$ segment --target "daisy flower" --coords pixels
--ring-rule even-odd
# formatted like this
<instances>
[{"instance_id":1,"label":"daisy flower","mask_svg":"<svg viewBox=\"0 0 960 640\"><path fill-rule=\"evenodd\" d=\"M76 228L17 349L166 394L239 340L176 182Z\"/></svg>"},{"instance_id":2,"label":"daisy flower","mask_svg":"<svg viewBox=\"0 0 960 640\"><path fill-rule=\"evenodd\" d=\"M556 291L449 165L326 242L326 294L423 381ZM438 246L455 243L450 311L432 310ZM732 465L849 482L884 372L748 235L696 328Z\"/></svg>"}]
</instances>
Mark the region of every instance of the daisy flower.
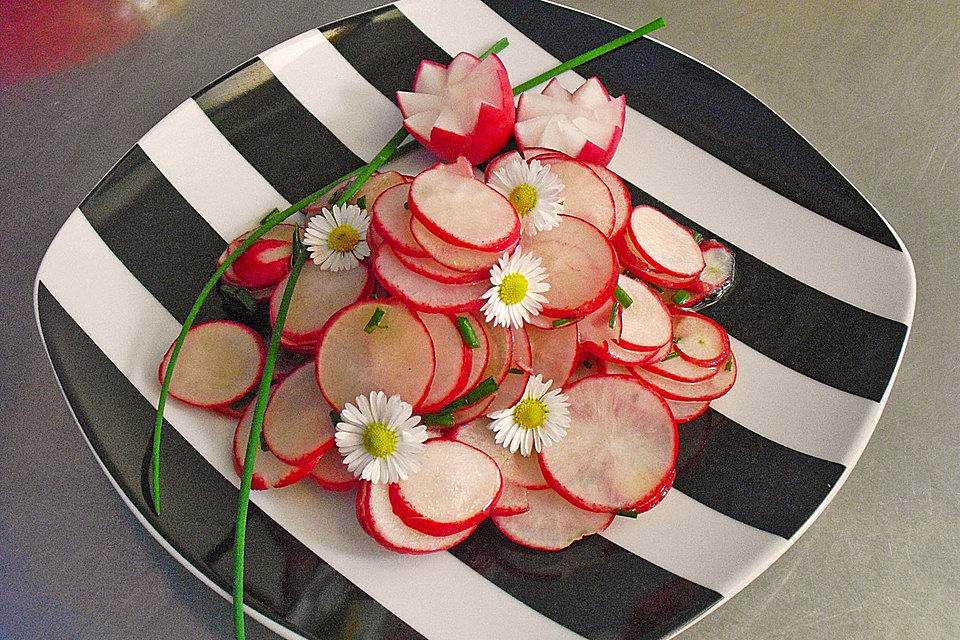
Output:
<instances>
[{"instance_id":1,"label":"daisy flower","mask_svg":"<svg viewBox=\"0 0 960 640\"><path fill-rule=\"evenodd\" d=\"M366 396L362 395L357 397L354 404L349 403L345 405L335 429L335 441L349 472L362 479L375 483L393 483L409 477L420 469L419 453L425 448L424 443L427 437L426 426L419 425L420 417L412 415L412 407L395 395L388 397L381 391L375 391Z\"/></svg>"},{"instance_id":2,"label":"daisy flower","mask_svg":"<svg viewBox=\"0 0 960 640\"><path fill-rule=\"evenodd\" d=\"M334 271L346 270L358 267L359 261L370 255L370 250L366 239L371 217L366 212L355 205L334 206L331 210L324 207L321 212L310 217L305 233L304 244L314 262L322 268Z\"/></svg>"},{"instance_id":3,"label":"daisy flower","mask_svg":"<svg viewBox=\"0 0 960 640\"><path fill-rule=\"evenodd\" d=\"M546 282L547 272L541 265L541 260L530 254L522 254L519 245L510 256L505 251L490 272L490 281L493 286L481 296L487 300L482 307L487 323L492 321L495 326L519 328L532 317L538 315L546 299L542 294L550 290L550 285Z\"/></svg>"},{"instance_id":4,"label":"daisy flower","mask_svg":"<svg viewBox=\"0 0 960 640\"><path fill-rule=\"evenodd\" d=\"M537 374L529 379L520 401L513 407L487 414L493 421L488 427L495 432L495 441L514 453L519 450L522 455L527 456L534 450L538 452L563 438L566 434L570 423L567 398L559 388L551 390L552 380L543 381L541 375Z\"/></svg>"},{"instance_id":5,"label":"daisy flower","mask_svg":"<svg viewBox=\"0 0 960 640\"><path fill-rule=\"evenodd\" d=\"M528 163L519 157L493 172L489 185L507 198L520 216L522 233L533 237L537 232L554 228L560 225L559 215L563 212L563 204L559 197L565 187L557 175L547 166L534 159Z\"/></svg>"}]
</instances>

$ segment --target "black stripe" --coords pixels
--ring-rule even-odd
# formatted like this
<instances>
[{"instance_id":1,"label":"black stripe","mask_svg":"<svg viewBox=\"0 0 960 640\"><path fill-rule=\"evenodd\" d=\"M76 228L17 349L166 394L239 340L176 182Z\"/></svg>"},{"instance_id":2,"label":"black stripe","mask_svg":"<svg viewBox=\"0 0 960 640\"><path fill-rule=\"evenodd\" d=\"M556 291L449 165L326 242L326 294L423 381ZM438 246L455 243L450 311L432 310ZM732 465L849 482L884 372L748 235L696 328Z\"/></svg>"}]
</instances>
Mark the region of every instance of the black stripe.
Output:
<instances>
[{"instance_id":1,"label":"black stripe","mask_svg":"<svg viewBox=\"0 0 960 640\"><path fill-rule=\"evenodd\" d=\"M110 249L155 298L179 321L183 322L203 285L213 272L218 256L227 245L223 240L166 179L139 146L134 146L80 204L81 210ZM198 321L220 317L217 301L210 301L201 311Z\"/></svg>"},{"instance_id":2,"label":"black stripe","mask_svg":"<svg viewBox=\"0 0 960 640\"><path fill-rule=\"evenodd\" d=\"M153 515L146 483L155 410L72 319L41 282L38 293L38 308L42 335L64 392L83 430L109 473L140 514L188 561L227 592L233 589L233 539L238 491L167 423L162 437L162 518ZM248 516L247 539L246 602L272 619L310 639L345 637L358 628L382 638L419 638L423 637L346 579L252 504ZM228 429L222 446L229 448L233 431Z\"/></svg>"},{"instance_id":3,"label":"black stripe","mask_svg":"<svg viewBox=\"0 0 960 640\"><path fill-rule=\"evenodd\" d=\"M580 67L577 72L586 77L599 76L612 95L625 95L630 106L777 193L841 225L892 248L901 250L891 231L867 201L814 148L776 114L749 93L716 72L678 52L646 38ZM483 0L494 10L557 59L566 60L624 34L626 30L605 21L552 4L530 0Z\"/></svg>"},{"instance_id":4,"label":"black stripe","mask_svg":"<svg viewBox=\"0 0 960 640\"><path fill-rule=\"evenodd\" d=\"M194 96L196 102L226 138L261 175L291 203L296 202L330 182L362 165L363 161L355 155L293 96L258 58L238 68ZM229 206L229 194L225 194L224 206Z\"/></svg>"},{"instance_id":5,"label":"black stripe","mask_svg":"<svg viewBox=\"0 0 960 640\"><path fill-rule=\"evenodd\" d=\"M689 621L721 598L720 594L671 573L629 552L598 535L589 536L558 552L543 552L522 547L510 541L489 522L485 522L465 541L451 550L452 554L502 589L533 609L587 638L614 638L649 639L660 638Z\"/></svg>"},{"instance_id":6,"label":"black stripe","mask_svg":"<svg viewBox=\"0 0 960 640\"><path fill-rule=\"evenodd\" d=\"M842 465L799 452L769 440L738 424L711 408L702 417L680 426L680 446L675 487L695 500L739 521L786 538L795 534L823 501L844 470Z\"/></svg>"},{"instance_id":7,"label":"black stripe","mask_svg":"<svg viewBox=\"0 0 960 640\"><path fill-rule=\"evenodd\" d=\"M383 94L396 103L396 92L400 90L411 91L417 67L421 60L429 60L446 65L453 59L441 48L420 31L394 6L386 6L325 26L323 32L340 53L357 71Z\"/></svg>"}]
</instances>

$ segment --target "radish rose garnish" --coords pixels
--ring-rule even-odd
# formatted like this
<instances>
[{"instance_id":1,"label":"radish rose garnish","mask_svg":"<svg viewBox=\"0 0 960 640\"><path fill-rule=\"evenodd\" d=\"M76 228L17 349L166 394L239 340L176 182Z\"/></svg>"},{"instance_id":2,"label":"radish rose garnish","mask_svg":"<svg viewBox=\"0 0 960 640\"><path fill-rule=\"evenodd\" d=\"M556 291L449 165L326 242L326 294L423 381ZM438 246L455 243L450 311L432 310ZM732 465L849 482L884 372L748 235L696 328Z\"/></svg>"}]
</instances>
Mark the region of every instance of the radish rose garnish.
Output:
<instances>
[{"instance_id":1,"label":"radish rose garnish","mask_svg":"<svg viewBox=\"0 0 960 640\"><path fill-rule=\"evenodd\" d=\"M486 300L482 308L486 321L498 326L509 327L519 329L534 316L538 316L546 299L542 294L550 290L550 285L546 282L547 272L541 265L541 260L530 254L522 254L519 245L510 256L505 252L491 269L490 281L493 286L482 295Z\"/></svg>"},{"instance_id":2,"label":"radish rose garnish","mask_svg":"<svg viewBox=\"0 0 960 640\"><path fill-rule=\"evenodd\" d=\"M569 404L566 397L559 388L551 390L552 380L544 382L541 375L537 374L528 381L521 400L513 407L487 414L494 421L488 426L495 434L495 441L513 452L519 451L524 456L528 456L534 450L539 453L543 449L562 439L566 434L570 423L569 412Z\"/></svg>"},{"instance_id":3,"label":"radish rose garnish","mask_svg":"<svg viewBox=\"0 0 960 640\"><path fill-rule=\"evenodd\" d=\"M355 205L334 205L332 210L325 207L321 212L310 218L305 232L304 245L309 251L313 261L323 269L335 271L353 269L359 265L359 261L371 255L367 240L370 218L366 211Z\"/></svg>"},{"instance_id":4,"label":"radish rose garnish","mask_svg":"<svg viewBox=\"0 0 960 640\"><path fill-rule=\"evenodd\" d=\"M529 166L522 158L518 157L493 172L488 184L506 197L520 216L522 234L533 237L537 232L554 228L560 225L559 215L564 212L563 203L560 197L565 187L558 176L536 159L531 160Z\"/></svg>"},{"instance_id":5,"label":"radish rose garnish","mask_svg":"<svg viewBox=\"0 0 960 640\"><path fill-rule=\"evenodd\" d=\"M375 483L394 483L407 478L418 471L421 465L419 454L423 451L427 437L426 426L419 424L421 418L412 414L412 407L395 395L388 397L381 391L374 391L367 396L361 395L356 398L356 404L347 403L340 414L340 420L336 426L335 442L349 471L359 478Z\"/></svg>"}]
</instances>

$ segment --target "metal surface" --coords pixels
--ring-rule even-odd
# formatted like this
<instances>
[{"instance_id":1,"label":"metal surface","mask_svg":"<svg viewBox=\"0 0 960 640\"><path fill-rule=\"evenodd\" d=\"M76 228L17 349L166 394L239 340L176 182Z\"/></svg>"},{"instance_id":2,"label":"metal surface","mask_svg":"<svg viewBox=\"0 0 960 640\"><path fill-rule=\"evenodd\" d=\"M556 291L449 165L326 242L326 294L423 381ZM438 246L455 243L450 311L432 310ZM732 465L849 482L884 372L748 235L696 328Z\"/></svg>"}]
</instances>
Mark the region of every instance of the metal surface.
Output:
<instances>
[{"instance_id":1,"label":"metal surface","mask_svg":"<svg viewBox=\"0 0 960 640\"><path fill-rule=\"evenodd\" d=\"M722 607L679 637L685 639L960 638L960 402L960 335L956 332L959 278L956 259L960 219L960 2L926 2L895 7L881 1L795 4L611 0L565 2L632 27L663 14L669 26L656 37L709 64L750 90L805 135L890 221L912 253L918 276L918 304L914 328L900 373L881 421L861 460L836 499L806 533L771 569ZM151 26L143 35L91 61L0 87L0 235L3 339L0 343L0 638L231 638L230 606L170 558L137 523L94 462L62 399L36 333L31 306L32 280L43 251L62 222L91 187L145 131L183 99L230 68L287 37L379 2L216 3L194 0ZM251 621L249 638L278 637Z\"/></svg>"}]
</instances>

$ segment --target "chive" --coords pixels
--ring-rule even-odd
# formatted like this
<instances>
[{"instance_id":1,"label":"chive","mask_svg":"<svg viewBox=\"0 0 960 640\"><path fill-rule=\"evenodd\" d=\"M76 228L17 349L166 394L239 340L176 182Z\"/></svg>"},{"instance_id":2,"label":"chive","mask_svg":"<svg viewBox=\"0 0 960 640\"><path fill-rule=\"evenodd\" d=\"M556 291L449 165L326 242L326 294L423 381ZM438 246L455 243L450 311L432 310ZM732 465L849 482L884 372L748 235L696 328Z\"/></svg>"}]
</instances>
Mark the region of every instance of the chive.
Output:
<instances>
[{"instance_id":1,"label":"chive","mask_svg":"<svg viewBox=\"0 0 960 640\"><path fill-rule=\"evenodd\" d=\"M581 362L582 366L583 366L588 369L591 369L593 365L592 364L589 360L585 360Z\"/></svg>"},{"instance_id":2,"label":"chive","mask_svg":"<svg viewBox=\"0 0 960 640\"><path fill-rule=\"evenodd\" d=\"M264 433L261 429L260 438L260 450L265 452L270 450L266 442Z\"/></svg>"},{"instance_id":3,"label":"chive","mask_svg":"<svg viewBox=\"0 0 960 640\"><path fill-rule=\"evenodd\" d=\"M426 414L421 417L421 423L428 426L438 426L449 427L453 426L453 414Z\"/></svg>"},{"instance_id":4,"label":"chive","mask_svg":"<svg viewBox=\"0 0 960 640\"><path fill-rule=\"evenodd\" d=\"M403 204L403 208L406 210L409 210L409 202L407 201L406 200Z\"/></svg>"},{"instance_id":5,"label":"chive","mask_svg":"<svg viewBox=\"0 0 960 640\"><path fill-rule=\"evenodd\" d=\"M332 410L328 413L332 424L335 426L341 421L341 416L336 410Z\"/></svg>"},{"instance_id":6,"label":"chive","mask_svg":"<svg viewBox=\"0 0 960 640\"><path fill-rule=\"evenodd\" d=\"M725 371L731 371L732 367L732 358L726 362L725 367L724 366Z\"/></svg>"},{"instance_id":7,"label":"chive","mask_svg":"<svg viewBox=\"0 0 960 640\"><path fill-rule=\"evenodd\" d=\"M678 305L683 303L690 295L687 291L683 289L679 289L671 296L671 300Z\"/></svg>"},{"instance_id":8,"label":"chive","mask_svg":"<svg viewBox=\"0 0 960 640\"><path fill-rule=\"evenodd\" d=\"M480 343L474 330L468 319L464 317L457 317L456 322L462 338L465 344L472 349L480 348Z\"/></svg>"},{"instance_id":9,"label":"chive","mask_svg":"<svg viewBox=\"0 0 960 640\"><path fill-rule=\"evenodd\" d=\"M364 328L364 332L371 335L376 328L381 327L380 322L383 318L385 314L384 310L378 306L373 313Z\"/></svg>"},{"instance_id":10,"label":"chive","mask_svg":"<svg viewBox=\"0 0 960 640\"><path fill-rule=\"evenodd\" d=\"M673 351L670 353L665 357L664 357L663 361L669 360L671 359L679 356L679 352Z\"/></svg>"},{"instance_id":11,"label":"chive","mask_svg":"<svg viewBox=\"0 0 960 640\"><path fill-rule=\"evenodd\" d=\"M230 285L220 284L220 293L234 299L241 304L248 313L256 313L259 304L254 297L245 289Z\"/></svg>"},{"instance_id":12,"label":"chive","mask_svg":"<svg viewBox=\"0 0 960 640\"><path fill-rule=\"evenodd\" d=\"M624 510L622 511L616 511L614 515L621 516L635 519L638 517L639 513L635 511Z\"/></svg>"},{"instance_id":13,"label":"chive","mask_svg":"<svg viewBox=\"0 0 960 640\"><path fill-rule=\"evenodd\" d=\"M633 301L627 292L618 285L615 289L614 296L621 306L625 309L629 308Z\"/></svg>"},{"instance_id":14,"label":"chive","mask_svg":"<svg viewBox=\"0 0 960 640\"><path fill-rule=\"evenodd\" d=\"M305 262L307 251L300 236L300 231L299 227L294 230L292 240L291 263L291 267L299 261L302 257Z\"/></svg>"},{"instance_id":15,"label":"chive","mask_svg":"<svg viewBox=\"0 0 960 640\"><path fill-rule=\"evenodd\" d=\"M576 67L633 41L666 25L662 17L657 19L623 36L578 56L562 64L519 85L513 89L513 94L517 95L554 77L565 71Z\"/></svg>"},{"instance_id":16,"label":"chive","mask_svg":"<svg viewBox=\"0 0 960 640\"><path fill-rule=\"evenodd\" d=\"M435 413L442 415L450 414L464 407L474 404L480 400L495 392L499 387L492 377L488 377L481 382L469 392L460 398L452 402Z\"/></svg>"},{"instance_id":17,"label":"chive","mask_svg":"<svg viewBox=\"0 0 960 640\"><path fill-rule=\"evenodd\" d=\"M360 209L365 210L367 207L366 196L364 193L357 201L357 205Z\"/></svg>"},{"instance_id":18,"label":"chive","mask_svg":"<svg viewBox=\"0 0 960 640\"><path fill-rule=\"evenodd\" d=\"M620 305L619 301L615 301L612 307L609 320L608 325L611 329L615 328L618 312Z\"/></svg>"},{"instance_id":19,"label":"chive","mask_svg":"<svg viewBox=\"0 0 960 640\"><path fill-rule=\"evenodd\" d=\"M568 318L564 319L557 319L552 321L552 327L561 327L567 325L576 321L576 319L572 318Z\"/></svg>"},{"instance_id":20,"label":"chive","mask_svg":"<svg viewBox=\"0 0 960 640\"><path fill-rule=\"evenodd\" d=\"M653 283L647 282L648 285L659 293L663 293L664 289L658 285Z\"/></svg>"},{"instance_id":21,"label":"chive","mask_svg":"<svg viewBox=\"0 0 960 640\"><path fill-rule=\"evenodd\" d=\"M693 232L693 237L695 241L699 244L702 241L703 237L701 233L696 231Z\"/></svg>"},{"instance_id":22,"label":"chive","mask_svg":"<svg viewBox=\"0 0 960 640\"><path fill-rule=\"evenodd\" d=\"M509 371L510 374L523 374L525 373L522 369L516 368L510 368Z\"/></svg>"},{"instance_id":23,"label":"chive","mask_svg":"<svg viewBox=\"0 0 960 640\"><path fill-rule=\"evenodd\" d=\"M677 344L680 340L682 338L678 337L674 337L672 341L673 344Z\"/></svg>"},{"instance_id":24,"label":"chive","mask_svg":"<svg viewBox=\"0 0 960 640\"><path fill-rule=\"evenodd\" d=\"M267 222L270 218L280 212L280 208L275 207L269 211L264 217L260 219L258 224L262 225Z\"/></svg>"},{"instance_id":25,"label":"chive","mask_svg":"<svg viewBox=\"0 0 960 640\"><path fill-rule=\"evenodd\" d=\"M499 40L495 43L478 57L482 60L490 55L498 53L508 46L509 43L508 38L504 37Z\"/></svg>"}]
</instances>

